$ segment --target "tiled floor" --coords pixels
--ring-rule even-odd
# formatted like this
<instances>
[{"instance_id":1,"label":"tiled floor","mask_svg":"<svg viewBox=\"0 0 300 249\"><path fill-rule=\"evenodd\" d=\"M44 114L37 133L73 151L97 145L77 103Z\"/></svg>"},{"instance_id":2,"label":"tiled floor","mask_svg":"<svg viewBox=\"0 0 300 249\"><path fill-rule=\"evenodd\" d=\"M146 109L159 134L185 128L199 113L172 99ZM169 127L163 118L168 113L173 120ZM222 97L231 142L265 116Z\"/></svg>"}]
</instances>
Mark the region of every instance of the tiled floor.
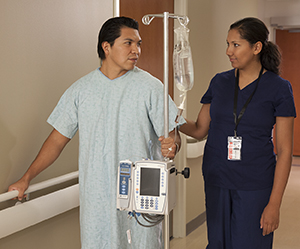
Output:
<instances>
[{"instance_id":1,"label":"tiled floor","mask_svg":"<svg viewBox=\"0 0 300 249\"><path fill-rule=\"evenodd\" d=\"M280 225L278 229L275 233L274 245L273 249L300 249L300 157L293 157L293 164L288 184L286 189L281 208L281 216ZM207 243L206 234L206 224L204 224L194 231L185 238L173 239L170 243L170 249L205 249Z\"/></svg>"}]
</instances>

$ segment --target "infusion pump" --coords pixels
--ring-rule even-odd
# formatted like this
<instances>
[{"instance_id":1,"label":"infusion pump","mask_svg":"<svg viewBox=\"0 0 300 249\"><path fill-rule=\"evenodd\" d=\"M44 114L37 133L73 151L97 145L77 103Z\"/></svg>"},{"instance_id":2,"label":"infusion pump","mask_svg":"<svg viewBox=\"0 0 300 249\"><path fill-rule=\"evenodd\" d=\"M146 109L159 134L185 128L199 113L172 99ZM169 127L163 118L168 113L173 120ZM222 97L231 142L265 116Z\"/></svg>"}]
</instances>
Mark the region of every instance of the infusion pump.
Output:
<instances>
[{"instance_id":1,"label":"infusion pump","mask_svg":"<svg viewBox=\"0 0 300 249\"><path fill-rule=\"evenodd\" d=\"M134 211L140 213L160 214L164 215L168 214L175 207L176 199L176 195L175 191L176 185L176 174L175 163L172 161L158 161L146 160L138 161L134 163L128 160L120 162L118 170L117 201L117 209L121 210Z\"/></svg>"}]
</instances>

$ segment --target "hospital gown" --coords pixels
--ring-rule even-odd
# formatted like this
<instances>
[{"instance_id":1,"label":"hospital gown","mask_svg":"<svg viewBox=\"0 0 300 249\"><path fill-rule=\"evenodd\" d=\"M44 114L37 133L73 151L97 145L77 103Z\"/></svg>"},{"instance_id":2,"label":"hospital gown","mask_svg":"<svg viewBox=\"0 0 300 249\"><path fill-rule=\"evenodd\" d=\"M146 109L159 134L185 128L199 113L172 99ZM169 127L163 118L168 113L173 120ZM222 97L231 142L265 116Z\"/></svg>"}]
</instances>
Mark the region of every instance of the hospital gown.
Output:
<instances>
[{"instance_id":1,"label":"hospital gown","mask_svg":"<svg viewBox=\"0 0 300 249\"><path fill-rule=\"evenodd\" d=\"M128 159L134 162L151 156L149 152L149 141L159 146L158 137L164 134L163 86L160 81L141 69L136 67L122 76L113 80L108 79L99 69L93 71L76 82L64 93L48 120L51 125L64 136L72 138L79 129L79 175L80 197L80 220L82 249L119 249L132 248L141 249L163 248L161 225L150 228L146 228L138 225L134 218L128 220L126 211L120 211L116 209L117 170L120 160ZM174 121L177 113L177 108L170 98L169 113L169 131L173 130L176 125ZM129 228L131 230L132 244L128 244L126 232ZM184 119L180 119L179 125L184 123Z\"/></svg>"}]
</instances>

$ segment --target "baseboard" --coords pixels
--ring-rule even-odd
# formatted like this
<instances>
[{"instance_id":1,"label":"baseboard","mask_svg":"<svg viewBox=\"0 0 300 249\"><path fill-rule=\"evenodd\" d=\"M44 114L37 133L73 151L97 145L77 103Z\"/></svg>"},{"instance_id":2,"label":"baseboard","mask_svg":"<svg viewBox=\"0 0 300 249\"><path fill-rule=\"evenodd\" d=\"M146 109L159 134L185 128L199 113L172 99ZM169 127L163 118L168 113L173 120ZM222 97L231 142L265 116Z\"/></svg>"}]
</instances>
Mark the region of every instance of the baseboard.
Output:
<instances>
[{"instance_id":1,"label":"baseboard","mask_svg":"<svg viewBox=\"0 0 300 249\"><path fill-rule=\"evenodd\" d=\"M186 236L188 235L200 226L206 221L206 212L204 212L202 213L194 219L188 223L186 225Z\"/></svg>"}]
</instances>

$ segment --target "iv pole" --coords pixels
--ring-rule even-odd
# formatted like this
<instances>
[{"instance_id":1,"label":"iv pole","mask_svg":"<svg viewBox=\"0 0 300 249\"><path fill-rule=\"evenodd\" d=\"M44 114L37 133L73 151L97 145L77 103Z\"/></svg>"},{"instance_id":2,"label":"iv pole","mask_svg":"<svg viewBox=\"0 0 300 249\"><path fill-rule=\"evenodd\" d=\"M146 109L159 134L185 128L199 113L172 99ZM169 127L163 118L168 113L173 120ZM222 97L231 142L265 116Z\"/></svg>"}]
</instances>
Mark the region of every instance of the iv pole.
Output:
<instances>
[{"instance_id":1,"label":"iv pole","mask_svg":"<svg viewBox=\"0 0 300 249\"><path fill-rule=\"evenodd\" d=\"M146 25L150 25L151 21L156 17L163 18L164 28L164 81L163 79L164 85L164 136L166 139L169 135L169 104L168 99L169 101L168 92L169 92L168 87L169 79L168 75L169 69L169 38L168 33L169 29L168 20L170 18L176 19L178 20L180 24L185 26L187 25L189 21L188 17L179 15L171 14L169 12L165 12L162 14L150 14L146 15L142 18L142 22ZM169 240L170 240L169 229L169 214L166 214L164 218L165 221L164 226L164 231L165 229L164 235L164 239L165 249L169 249L170 245Z\"/></svg>"}]
</instances>

